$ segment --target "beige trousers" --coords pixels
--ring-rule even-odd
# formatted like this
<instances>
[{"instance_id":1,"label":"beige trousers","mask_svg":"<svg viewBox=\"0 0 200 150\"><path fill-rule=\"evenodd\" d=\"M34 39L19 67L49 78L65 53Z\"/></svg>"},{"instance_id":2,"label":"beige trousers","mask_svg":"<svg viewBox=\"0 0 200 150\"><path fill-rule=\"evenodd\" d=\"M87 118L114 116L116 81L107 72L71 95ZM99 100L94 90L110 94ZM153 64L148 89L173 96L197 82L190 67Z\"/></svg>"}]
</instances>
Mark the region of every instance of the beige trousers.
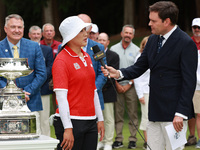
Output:
<instances>
[{"instance_id":1,"label":"beige trousers","mask_svg":"<svg viewBox=\"0 0 200 150\"><path fill-rule=\"evenodd\" d=\"M132 120L138 129L138 116L137 112L138 104L138 98L136 94L136 92L134 86L132 86L127 92L123 93L117 94L117 103L116 101L114 106L115 114L115 126L116 134L115 141L123 142L123 137L122 133L124 122L124 106L125 106L127 110L130 117L129 120L128 127L129 125L129 130L131 135L129 137L129 141L133 141L136 142L137 140L136 135L137 131L135 127L132 123Z\"/></svg>"},{"instance_id":2,"label":"beige trousers","mask_svg":"<svg viewBox=\"0 0 200 150\"><path fill-rule=\"evenodd\" d=\"M147 127L147 142L151 149L152 150L172 150L171 147L171 146L167 133L165 129L165 125L166 126L172 123L173 122L153 122L149 121ZM186 136L187 128L187 121L183 121L183 130L185 133ZM184 149L184 145L180 147L174 150L182 150ZM150 150L148 147L147 150Z\"/></svg>"},{"instance_id":3,"label":"beige trousers","mask_svg":"<svg viewBox=\"0 0 200 150\"><path fill-rule=\"evenodd\" d=\"M105 133L102 143L105 145L112 145L113 141L114 131L114 103L104 103L104 108L103 112L104 120Z\"/></svg>"},{"instance_id":4,"label":"beige trousers","mask_svg":"<svg viewBox=\"0 0 200 150\"><path fill-rule=\"evenodd\" d=\"M141 118L140 129L144 131L146 131L146 129L148 121L148 108L149 98L149 94L145 93L144 94L145 104L142 104L141 102Z\"/></svg>"},{"instance_id":5,"label":"beige trousers","mask_svg":"<svg viewBox=\"0 0 200 150\"><path fill-rule=\"evenodd\" d=\"M50 110L50 95L43 95L41 96L42 100L43 109L42 111L38 111L39 115L40 121L41 134L43 135L50 136L50 126L49 122Z\"/></svg>"}]
</instances>

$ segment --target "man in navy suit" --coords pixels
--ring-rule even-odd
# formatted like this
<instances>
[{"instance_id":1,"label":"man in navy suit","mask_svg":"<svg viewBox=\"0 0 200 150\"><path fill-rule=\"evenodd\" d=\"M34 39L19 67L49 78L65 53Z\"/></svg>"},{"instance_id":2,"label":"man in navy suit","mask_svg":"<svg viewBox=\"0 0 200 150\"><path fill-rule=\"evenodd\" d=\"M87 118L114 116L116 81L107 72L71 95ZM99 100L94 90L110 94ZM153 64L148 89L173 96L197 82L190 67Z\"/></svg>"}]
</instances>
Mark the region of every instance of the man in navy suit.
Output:
<instances>
[{"instance_id":1,"label":"man in navy suit","mask_svg":"<svg viewBox=\"0 0 200 150\"><path fill-rule=\"evenodd\" d=\"M149 7L150 12L149 17L150 20L149 25L153 34L149 38L145 48L143 52L135 64L127 68L116 70L111 67L107 67L108 71L104 69L102 68L104 75L108 75L109 70L110 76L117 79L121 78L128 79L136 78L143 74L146 70L150 68L150 78L149 113L149 122L147 126L147 140L148 146L150 146L152 150L165 150L163 149L171 150L170 142L165 129L165 126L172 124L176 132L183 131L186 136L187 126L187 120L194 117L193 103L192 100L196 85L197 56L197 47L190 37L177 26L178 14L179 11L177 7L173 2L167 1L159 1ZM165 37L164 38L163 42L158 42L161 36ZM181 143L184 144L175 150L183 149L185 143Z\"/></svg>"},{"instance_id":2,"label":"man in navy suit","mask_svg":"<svg viewBox=\"0 0 200 150\"><path fill-rule=\"evenodd\" d=\"M23 77L17 78L16 81L17 86L25 91L25 98L27 102L28 108L32 111L38 111L42 110L42 103L40 93L40 87L42 86L46 79L46 69L45 64L40 46L37 43L27 39L23 38L24 32L24 22L22 17L16 14L13 14L6 17L4 29L7 35L7 37L1 41L0 42L0 57L3 58L13 58L13 53L14 51L13 46L17 46L17 50L20 58L28 58L28 63L30 68L34 70L30 75ZM2 88L6 86L6 82L7 82L5 78L1 77L0 80L0 88Z\"/></svg>"},{"instance_id":3,"label":"man in navy suit","mask_svg":"<svg viewBox=\"0 0 200 150\"><path fill-rule=\"evenodd\" d=\"M53 92L53 90L50 90L49 87L49 83L51 79L52 75L51 71L52 69L53 59L53 55L52 48L48 46L42 45L41 46L40 41L42 37L42 31L40 27L38 26L32 26L29 30L29 38L33 41L37 42L40 46L42 50L45 62L47 74L47 79L43 85L42 84L41 90L41 94L43 109L42 111L39 111L40 119L41 134L45 135L50 136L50 127L49 123L50 109L50 94L54 93Z\"/></svg>"},{"instance_id":4,"label":"man in navy suit","mask_svg":"<svg viewBox=\"0 0 200 150\"><path fill-rule=\"evenodd\" d=\"M90 55L92 62L96 77L95 82L98 94L99 97L102 110L104 109L104 102L103 98L102 89L107 80L106 76L105 78L101 70L101 63L99 61L95 61L93 57L94 53L92 49L91 48L96 45L98 45L100 49L100 50L104 51L104 46L101 44L88 38L87 41L87 45L82 49L85 51ZM90 17L88 15L84 14L79 14L78 17L82 19L85 23L90 23L92 22ZM88 30L88 37L89 35L89 34L91 30L92 29ZM103 59L106 64L106 58L104 57Z\"/></svg>"}]
</instances>

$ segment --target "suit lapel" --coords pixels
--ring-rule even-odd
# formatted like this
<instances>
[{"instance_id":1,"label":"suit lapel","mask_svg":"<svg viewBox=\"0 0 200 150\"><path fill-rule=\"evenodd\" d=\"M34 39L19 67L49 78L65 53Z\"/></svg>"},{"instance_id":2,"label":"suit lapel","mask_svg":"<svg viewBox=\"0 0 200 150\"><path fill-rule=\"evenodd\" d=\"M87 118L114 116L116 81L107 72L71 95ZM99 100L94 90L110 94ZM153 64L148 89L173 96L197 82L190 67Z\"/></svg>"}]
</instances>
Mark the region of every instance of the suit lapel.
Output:
<instances>
[{"instance_id":1,"label":"suit lapel","mask_svg":"<svg viewBox=\"0 0 200 150\"><path fill-rule=\"evenodd\" d=\"M2 43L1 47L1 51L3 56L4 57L8 58L13 57L12 53L10 49L10 47L8 43L7 38L5 38Z\"/></svg>"},{"instance_id":2,"label":"suit lapel","mask_svg":"<svg viewBox=\"0 0 200 150\"><path fill-rule=\"evenodd\" d=\"M157 46L158 40L157 38L156 47L156 51L154 51L154 55L155 57L154 62L152 66L152 68L155 67L156 64L161 60L162 60L162 58L170 52L171 48L176 42L177 38L175 36L177 35L173 33L177 32L178 27L169 37L166 42L165 42L163 46L160 50L159 54L157 54Z\"/></svg>"},{"instance_id":3,"label":"suit lapel","mask_svg":"<svg viewBox=\"0 0 200 150\"><path fill-rule=\"evenodd\" d=\"M110 60L111 58L110 54L111 54L109 49L107 49L106 54L106 58L107 64L110 64Z\"/></svg>"}]
</instances>

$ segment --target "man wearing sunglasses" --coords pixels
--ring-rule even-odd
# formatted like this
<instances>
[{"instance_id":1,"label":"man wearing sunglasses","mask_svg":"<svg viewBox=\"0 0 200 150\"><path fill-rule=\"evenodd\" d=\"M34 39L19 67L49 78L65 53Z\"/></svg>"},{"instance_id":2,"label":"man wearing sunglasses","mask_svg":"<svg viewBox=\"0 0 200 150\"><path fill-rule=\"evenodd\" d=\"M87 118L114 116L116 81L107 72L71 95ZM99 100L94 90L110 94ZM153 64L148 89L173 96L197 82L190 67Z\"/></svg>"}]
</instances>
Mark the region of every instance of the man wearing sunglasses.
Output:
<instances>
[{"instance_id":1,"label":"man wearing sunglasses","mask_svg":"<svg viewBox=\"0 0 200 150\"><path fill-rule=\"evenodd\" d=\"M194 20L193 18L192 25L192 30L193 34L192 38L196 45L198 50L200 50L200 18L195 18Z\"/></svg>"},{"instance_id":2,"label":"man wearing sunglasses","mask_svg":"<svg viewBox=\"0 0 200 150\"><path fill-rule=\"evenodd\" d=\"M196 115L196 119L194 118L193 118L188 121L188 125L190 134L187 141L186 146L195 145L196 143L196 148L200 148L200 105L199 101L200 97L200 18L194 18L192 22L192 28L193 36L191 37L195 43L197 47L198 51L198 60L197 77L197 84L193 99L194 110ZM197 134L199 139L198 142L195 136L195 124L197 128Z\"/></svg>"}]
</instances>

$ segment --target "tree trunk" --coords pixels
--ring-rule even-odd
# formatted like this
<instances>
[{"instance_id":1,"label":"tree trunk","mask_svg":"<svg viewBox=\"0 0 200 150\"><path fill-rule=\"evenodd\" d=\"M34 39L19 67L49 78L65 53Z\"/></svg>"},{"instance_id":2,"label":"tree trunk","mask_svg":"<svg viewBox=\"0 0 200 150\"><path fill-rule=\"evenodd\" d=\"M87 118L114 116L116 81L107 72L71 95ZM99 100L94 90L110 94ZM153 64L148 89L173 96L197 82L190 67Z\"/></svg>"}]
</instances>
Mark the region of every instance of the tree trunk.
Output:
<instances>
[{"instance_id":1,"label":"tree trunk","mask_svg":"<svg viewBox=\"0 0 200 150\"><path fill-rule=\"evenodd\" d=\"M56 34L55 37L56 40L61 41L62 40L61 37L59 30L59 28L61 21L58 8L59 8L58 3L58 1L57 0L53 0L52 2L53 16L53 22L55 29Z\"/></svg>"},{"instance_id":2,"label":"tree trunk","mask_svg":"<svg viewBox=\"0 0 200 150\"><path fill-rule=\"evenodd\" d=\"M0 0L0 11L1 9L0 18L0 28L1 26L0 31L0 40L4 39L6 35L4 31L4 27L6 14L5 11L6 13L6 8L4 4L3 0Z\"/></svg>"},{"instance_id":3,"label":"tree trunk","mask_svg":"<svg viewBox=\"0 0 200 150\"><path fill-rule=\"evenodd\" d=\"M149 11L148 13L149 5L149 4L147 0L141 0L136 2L138 2L138 4L136 4L139 9L138 11L137 9L137 12L135 16L135 23L137 24L136 27L139 28L146 28L148 27L148 23L149 19L148 20L149 16L148 18Z\"/></svg>"},{"instance_id":4,"label":"tree trunk","mask_svg":"<svg viewBox=\"0 0 200 150\"><path fill-rule=\"evenodd\" d=\"M200 0L196 0L196 9L197 15L196 13L197 16L195 17L200 17Z\"/></svg>"},{"instance_id":5,"label":"tree trunk","mask_svg":"<svg viewBox=\"0 0 200 150\"><path fill-rule=\"evenodd\" d=\"M124 0L124 26L126 24L130 24L134 25L134 15L135 7L134 9L135 4L135 0Z\"/></svg>"},{"instance_id":6,"label":"tree trunk","mask_svg":"<svg viewBox=\"0 0 200 150\"><path fill-rule=\"evenodd\" d=\"M55 32L56 34L54 38L59 41L61 41L61 38L60 33L58 29L60 24L60 19L58 11L58 8L57 1L53 0L49 0L48 2L47 0L47 6L44 6L43 9L43 24L48 23L52 23L50 24L54 25L55 28Z\"/></svg>"},{"instance_id":7,"label":"tree trunk","mask_svg":"<svg viewBox=\"0 0 200 150\"><path fill-rule=\"evenodd\" d=\"M47 6L44 6L43 9L43 16L44 16L43 20L43 24L48 23L54 24L53 23L53 16L52 12L53 14L52 5L52 0L48 0L50 1L47 1Z\"/></svg>"}]
</instances>

